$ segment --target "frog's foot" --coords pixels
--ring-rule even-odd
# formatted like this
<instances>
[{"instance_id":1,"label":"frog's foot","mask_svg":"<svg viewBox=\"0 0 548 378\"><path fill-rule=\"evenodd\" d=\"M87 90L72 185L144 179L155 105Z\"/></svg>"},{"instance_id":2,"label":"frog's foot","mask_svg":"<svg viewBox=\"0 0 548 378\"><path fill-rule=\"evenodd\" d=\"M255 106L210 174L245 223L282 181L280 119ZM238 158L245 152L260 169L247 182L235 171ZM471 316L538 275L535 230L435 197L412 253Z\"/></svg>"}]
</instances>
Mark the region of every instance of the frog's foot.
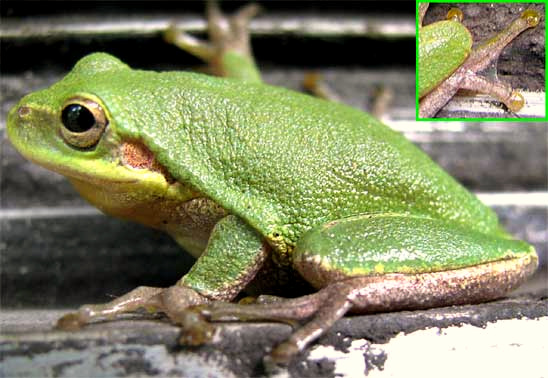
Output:
<instances>
[{"instance_id":1,"label":"frog's foot","mask_svg":"<svg viewBox=\"0 0 548 378\"><path fill-rule=\"evenodd\" d=\"M194 343L195 334L202 335L205 321L239 321L266 320L283 322L295 325L296 321L310 319L286 340L274 348L265 361L268 364L286 364L312 342L322 335L339 319L349 311L362 314L405 309L418 309L481 302L501 297L508 290L522 283L535 269L537 262L535 256L525 256L518 259L498 261L465 268L445 271L416 274L389 274L377 276L359 276L332 283L313 294L297 298L273 301L269 303L244 305L222 302L215 302L190 308L188 313L196 313L194 317L188 315L182 340L185 344L189 340Z\"/></svg>"},{"instance_id":2,"label":"frog's foot","mask_svg":"<svg viewBox=\"0 0 548 378\"><path fill-rule=\"evenodd\" d=\"M251 50L248 26L249 22L259 11L259 7L255 4L250 4L240 9L235 15L228 17L222 14L216 2L208 1L207 8L209 42L203 41L178 30L173 25L166 30L164 37L167 41L194 55L208 63L212 74L219 76L240 78L252 81L260 81L260 76L254 62Z\"/></svg>"},{"instance_id":3,"label":"frog's foot","mask_svg":"<svg viewBox=\"0 0 548 378\"><path fill-rule=\"evenodd\" d=\"M459 67L446 81L441 84L434 90L421 99L419 111L419 117L424 118L433 117L441 107L443 107L454 95L460 89L469 90L475 92L486 94L496 99L505 105L509 111L515 113L522 109L525 104L525 100L522 94L518 91L513 89L510 85L497 81L492 81L465 68Z\"/></svg>"},{"instance_id":4,"label":"frog's foot","mask_svg":"<svg viewBox=\"0 0 548 378\"><path fill-rule=\"evenodd\" d=\"M515 112L519 111L525 104L523 96L508 85L500 82L492 82L485 78L476 75L476 73L483 70L496 61L504 48L521 33L527 29L537 26L541 15L535 10L527 9L505 29L498 34L475 47L466 60L454 73L436 88L421 99L419 110L419 116L423 118L432 117L450 100L459 89L466 89L490 95L505 104L510 111Z\"/></svg>"},{"instance_id":5,"label":"frog's foot","mask_svg":"<svg viewBox=\"0 0 548 378\"><path fill-rule=\"evenodd\" d=\"M143 308L151 312L162 312L169 316L171 320L177 323L185 323L179 318L188 307L205 303L209 300L190 288L179 286L174 286L167 288L162 288L141 286L124 295L117 298L107 303L102 304L84 305L75 312L66 314L58 320L56 327L63 330L76 330L87 324L91 323L98 320L111 320L122 314L136 311Z\"/></svg>"},{"instance_id":6,"label":"frog's foot","mask_svg":"<svg viewBox=\"0 0 548 378\"><path fill-rule=\"evenodd\" d=\"M494 37L486 41L473 49L469 57L463 65L461 72L457 75L463 76L460 84L460 88L487 94L497 99L505 104L510 111L517 112L524 106L525 102L523 96L508 85L500 82L493 82L479 76L473 75L469 72L478 72L486 68L499 57L503 49L514 39L521 33L527 29L538 25L540 18L540 14L536 11L531 9L527 9L505 29Z\"/></svg>"},{"instance_id":7,"label":"frog's foot","mask_svg":"<svg viewBox=\"0 0 548 378\"><path fill-rule=\"evenodd\" d=\"M414 216L388 213L384 214L365 214L332 221L307 231L299 240L293 252L293 267L309 282L320 289L317 293L297 298L263 304L245 305L218 303L191 308L206 319L214 321L246 320L272 320L285 322L310 319L304 326L291 335L289 339L274 349L271 356L273 362L286 362L326 331L350 309L357 314L408 309L418 309L478 302L495 299L521 284L535 271L538 260L533 248L524 242L508 239L506 234L488 235L439 220ZM386 237L386 230L390 230L390 237ZM190 323L188 330L194 329Z\"/></svg>"},{"instance_id":8,"label":"frog's foot","mask_svg":"<svg viewBox=\"0 0 548 378\"><path fill-rule=\"evenodd\" d=\"M327 330L334 322L345 314L352 305L351 299L352 286L340 281L316 293L298 298L287 299L276 297L264 297L265 302L250 304L239 304L223 302L216 302L191 308L190 312L196 312L196 326L189 323L184 331L194 335L196 329L201 329L204 319L211 321L239 321L266 320L283 322L295 327L298 320L303 320L315 316L312 320L298 330L286 341L275 348L268 359L275 363L284 364L290 361L295 355L301 351L312 341ZM183 337L180 341L184 342L191 337ZM260 296L257 300L262 300Z\"/></svg>"}]
</instances>

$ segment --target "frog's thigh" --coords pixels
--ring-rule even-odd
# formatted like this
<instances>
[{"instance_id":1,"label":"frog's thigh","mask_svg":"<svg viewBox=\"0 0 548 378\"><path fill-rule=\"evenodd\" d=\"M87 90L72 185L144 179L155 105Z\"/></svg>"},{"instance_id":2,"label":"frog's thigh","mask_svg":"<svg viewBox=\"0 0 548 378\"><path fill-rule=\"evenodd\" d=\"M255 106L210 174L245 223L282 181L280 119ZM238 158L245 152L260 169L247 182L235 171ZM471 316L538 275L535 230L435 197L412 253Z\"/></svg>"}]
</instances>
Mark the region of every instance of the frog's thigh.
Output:
<instances>
[{"instance_id":1,"label":"frog's thigh","mask_svg":"<svg viewBox=\"0 0 548 378\"><path fill-rule=\"evenodd\" d=\"M522 283L536 268L537 258L533 248L523 242L472 231L456 225L433 219L392 214L356 216L328 223L306 233L298 243L294 252L294 265L303 277L317 288L325 287L335 282L344 281L355 290L362 287L366 293L368 311L374 311L399 308L428 307L445 304L452 299L464 303L496 298ZM377 308L372 302L377 295L384 300L381 308Z\"/></svg>"}]
</instances>

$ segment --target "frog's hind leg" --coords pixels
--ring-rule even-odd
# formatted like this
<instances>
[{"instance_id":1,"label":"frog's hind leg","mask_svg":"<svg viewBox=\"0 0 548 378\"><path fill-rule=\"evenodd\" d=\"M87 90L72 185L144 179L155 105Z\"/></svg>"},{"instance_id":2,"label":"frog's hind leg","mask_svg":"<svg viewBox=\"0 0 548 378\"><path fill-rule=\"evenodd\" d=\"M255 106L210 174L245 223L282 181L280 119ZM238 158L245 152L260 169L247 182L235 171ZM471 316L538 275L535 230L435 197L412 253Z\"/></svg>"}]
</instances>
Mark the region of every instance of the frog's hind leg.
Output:
<instances>
[{"instance_id":1,"label":"frog's hind leg","mask_svg":"<svg viewBox=\"0 0 548 378\"><path fill-rule=\"evenodd\" d=\"M456 270L413 275L405 274L391 274L382 276L356 277L329 284L318 292L307 296L264 304L243 305L228 303L214 303L193 308L211 321L250 320L271 320L295 324L296 320L310 319L285 341L274 348L269 357L270 361L281 364L287 363L297 354L301 352L311 343L327 331L334 323L348 312L363 314L395 310L427 308L481 302L502 296L511 288L520 285L536 268L536 259L532 256L526 256L520 259L499 261ZM203 334L204 322L195 322L195 324L187 323L186 331L191 333L198 329Z\"/></svg>"},{"instance_id":2,"label":"frog's hind leg","mask_svg":"<svg viewBox=\"0 0 548 378\"><path fill-rule=\"evenodd\" d=\"M308 281L320 289L316 294L265 304L242 305L223 303L201 306L194 309L210 320L266 320L289 321L311 319L286 341L275 348L271 355L274 362L286 362L326 331L347 312L366 313L408 309L418 309L449 305L481 302L499 297L520 284L533 273L537 265L537 258L533 248L523 242L510 239L507 235L497 231L487 235L450 223L434 219L393 214L378 214L352 217L328 223L311 230L301 237L293 253L295 269Z\"/></svg>"},{"instance_id":3,"label":"frog's hind leg","mask_svg":"<svg viewBox=\"0 0 548 378\"><path fill-rule=\"evenodd\" d=\"M316 293L298 298L286 299L278 298L273 301L265 303L244 305L224 302L218 302L194 307L191 311L198 313L210 321L230 321L271 320L287 323L295 327L297 320L302 320L314 317L310 321L293 333L290 338L275 348L270 356L273 363L286 363L299 352L328 329L353 306L352 300L354 288L346 283L340 282L323 289ZM190 338L186 335L200 335L205 324L201 318L195 318L194 324L187 322L182 339L186 344ZM189 344L194 344L193 340Z\"/></svg>"},{"instance_id":4,"label":"frog's hind leg","mask_svg":"<svg viewBox=\"0 0 548 378\"><path fill-rule=\"evenodd\" d=\"M421 99L419 114L421 118L433 117L449 100L459 89L466 89L490 95L506 105L510 111L517 112L522 109L525 104L524 97L509 85L501 82L494 82L477 76L476 73L486 68L497 59L505 47L520 34L527 29L538 25L541 16L536 10L527 9L506 28L493 37L474 47L466 61L441 84Z\"/></svg>"}]
</instances>

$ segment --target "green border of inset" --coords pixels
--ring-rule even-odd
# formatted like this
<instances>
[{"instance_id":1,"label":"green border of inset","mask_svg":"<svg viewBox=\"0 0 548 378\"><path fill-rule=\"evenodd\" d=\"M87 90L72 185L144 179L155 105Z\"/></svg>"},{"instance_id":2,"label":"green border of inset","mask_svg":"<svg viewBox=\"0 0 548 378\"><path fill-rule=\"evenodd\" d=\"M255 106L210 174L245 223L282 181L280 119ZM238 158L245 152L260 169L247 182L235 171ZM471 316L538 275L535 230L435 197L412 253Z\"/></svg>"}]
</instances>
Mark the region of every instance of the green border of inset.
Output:
<instances>
[{"instance_id":1,"label":"green border of inset","mask_svg":"<svg viewBox=\"0 0 548 378\"><path fill-rule=\"evenodd\" d=\"M545 102L545 118L419 118L419 99L418 95L419 91L418 84L419 86L419 23L418 16L420 3L442 3L446 4L455 3L505 3L538 4L544 4L544 21L545 42L548 38L546 22L548 15L547 2L540 0L529 1L511 0L502 1L474 0L464 0L458 1L436 0L430 1L424 0L417 0L415 10L416 32L415 44L416 49L415 70L415 120L420 122L445 121L467 121L472 122L485 121L508 122L535 122L548 121L548 103L546 94L548 91L548 83L546 80L546 74L548 66L546 55L546 42L544 47L545 51Z\"/></svg>"}]
</instances>

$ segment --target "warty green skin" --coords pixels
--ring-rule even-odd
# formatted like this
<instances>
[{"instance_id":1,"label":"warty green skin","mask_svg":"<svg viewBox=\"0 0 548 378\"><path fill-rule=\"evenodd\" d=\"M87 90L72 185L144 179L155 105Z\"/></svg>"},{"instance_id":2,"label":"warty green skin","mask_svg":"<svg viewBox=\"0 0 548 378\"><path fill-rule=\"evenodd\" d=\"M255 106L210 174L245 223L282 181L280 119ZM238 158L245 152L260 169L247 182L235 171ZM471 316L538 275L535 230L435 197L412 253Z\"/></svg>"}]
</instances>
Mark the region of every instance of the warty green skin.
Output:
<instances>
[{"instance_id":1,"label":"warty green skin","mask_svg":"<svg viewBox=\"0 0 548 378\"><path fill-rule=\"evenodd\" d=\"M426 243L418 258L405 264L404 271L408 273L452 269L534 252L526 243L513 244L500 228L495 214L439 167L426 155L403 137L367 114L349 107L269 85L215 78L193 73L173 72L161 73L133 70L112 56L96 53L82 59L64 79L50 88L25 97L21 104L60 110L67 99L77 94L91 94L98 98L110 116L109 132L113 135L112 140L140 140L154 153L156 158L176 180L209 197L229 212L242 219L267 240L282 265L291 265L293 249L306 231L314 235L314 229L332 221L365 214L395 214L404 219L409 216L434 220L432 228L441 223L447 232L453 227L465 233L469 230L480 238L509 243L489 256L455 252L447 264L439 264L439 255ZM110 146L103 140L91 151L71 151L58 136L55 143L42 141L35 135L17 134L10 120L8 131L14 144L32 150L36 161L42 153L57 163L70 165L73 159L96 159L107 155ZM369 245L367 238L358 238L344 251L331 251L332 258L324 268L359 274L379 274L378 264L354 256L368 252L377 253L376 246ZM385 260L401 261L400 250L390 247L397 236L388 222L386 230ZM425 240L438 238L438 230L427 227L416 229L411 221L407 233L420 232ZM401 270L396 263L382 268L384 273ZM479 242L481 248L490 249L491 243ZM359 220L367 225L368 216Z\"/></svg>"},{"instance_id":2,"label":"warty green skin","mask_svg":"<svg viewBox=\"0 0 548 378\"><path fill-rule=\"evenodd\" d=\"M448 20L444 20L422 27L419 32L419 96L422 97L433 89L453 73L466 59L471 51L472 43L472 37L469 31L460 22Z\"/></svg>"}]
</instances>

